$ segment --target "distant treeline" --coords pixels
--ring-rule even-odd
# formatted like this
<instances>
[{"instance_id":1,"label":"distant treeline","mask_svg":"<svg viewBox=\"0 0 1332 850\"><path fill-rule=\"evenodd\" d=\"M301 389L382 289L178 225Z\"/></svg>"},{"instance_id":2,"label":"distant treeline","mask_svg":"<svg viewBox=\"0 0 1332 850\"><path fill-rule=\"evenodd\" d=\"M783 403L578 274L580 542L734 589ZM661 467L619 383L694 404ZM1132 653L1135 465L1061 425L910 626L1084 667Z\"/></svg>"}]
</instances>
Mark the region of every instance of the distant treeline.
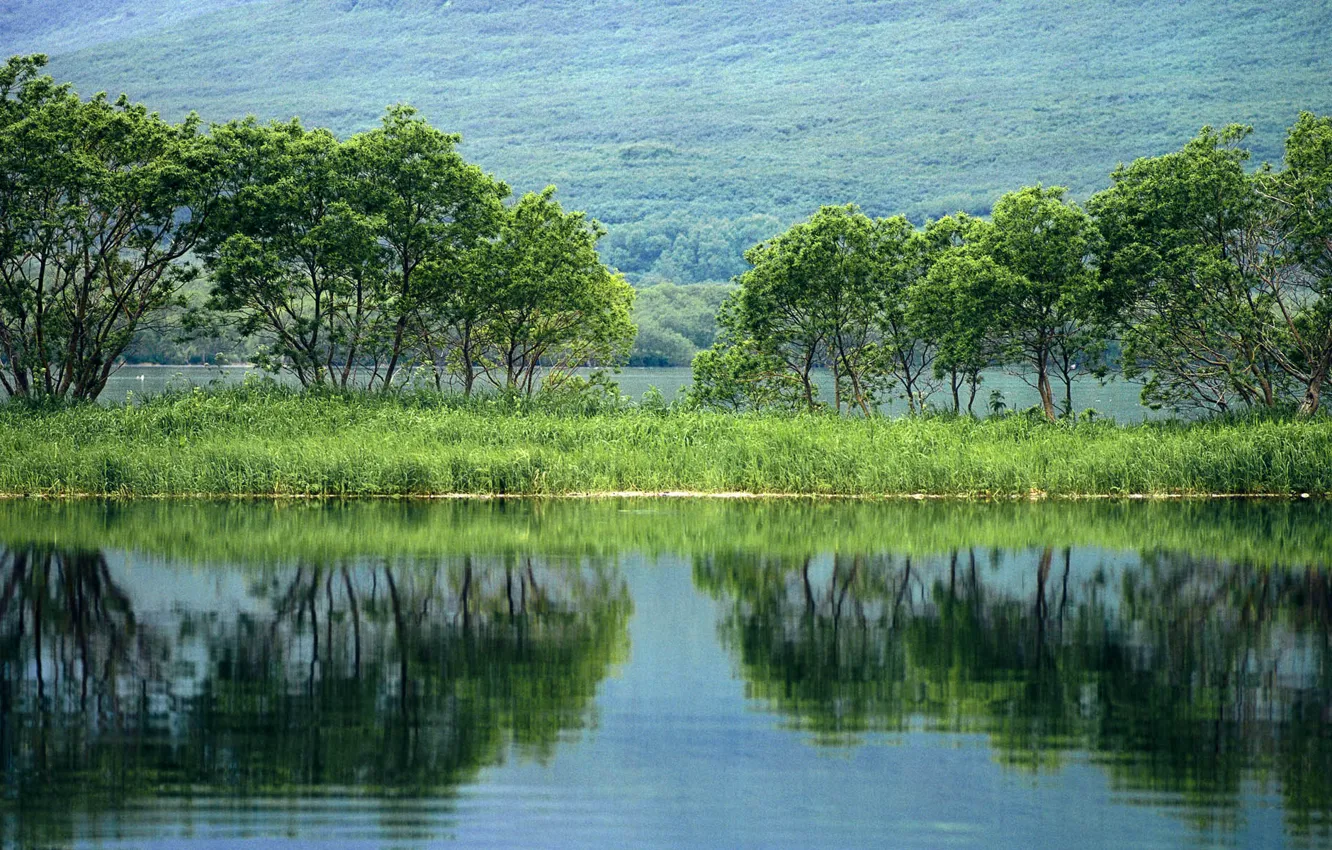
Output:
<instances>
[{"instance_id":1,"label":"distant treeline","mask_svg":"<svg viewBox=\"0 0 1332 850\"><path fill-rule=\"evenodd\" d=\"M125 357L232 355L290 371L305 385L391 387L412 379L469 393L482 386L531 394L541 373L563 377L577 366L694 364L691 403L724 408L830 408L870 413L890 394L923 412L942 389L953 411L971 410L985 368L1011 367L1037 387L1046 417L1073 414L1074 375L1119 372L1143 380L1145 402L1179 408L1298 407L1316 411L1332 365L1332 120L1304 113L1289 131L1283 165L1248 170L1243 128L1205 129L1179 151L1115 169L1110 187L1080 206L1061 187L1027 187L1001 197L988 221L960 212L916 227L903 216L873 220L853 206L831 207L740 254L740 247L777 229L772 217L681 225L671 234L626 229L607 246L645 272L638 293L598 255L599 223L562 209L550 188L511 201L509 187L460 158L457 136L440 132L406 106L391 107L378 128L343 139L324 129L246 119L203 129L195 117L173 125L124 98L86 100L40 73L46 57L12 57L0 71L0 384L12 396L92 399ZM736 287L660 283L670 272L707 261L718 276L735 272ZM832 371L833 399L818 399L816 369ZM712 261L728 250L735 263Z\"/></svg>"},{"instance_id":2,"label":"distant treeline","mask_svg":"<svg viewBox=\"0 0 1332 850\"><path fill-rule=\"evenodd\" d=\"M1332 118L1302 113L1287 137L1284 167L1246 171L1245 127L1206 128L1179 151L1116 168L1110 186L1079 206L1060 187L1027 187L1001 197L989 222L960 212L916 228L902 216L873 220L851 207L830 207L745 253L750 267L721 309L719 341L694 361L694 401L724 408L818 406L815 368L833 371L833 409L859 409L868 415L888 392L904 397L912 411L923 410L937 390L946 390L953 411L970 410L984 369L1011 366L1038 389L1045 417L1074 414L1073 375L1117 370L1144 381L1145 403L1222 412L1241 407L1317 409L1332 366Z\"/></svg>"}]
</instances>

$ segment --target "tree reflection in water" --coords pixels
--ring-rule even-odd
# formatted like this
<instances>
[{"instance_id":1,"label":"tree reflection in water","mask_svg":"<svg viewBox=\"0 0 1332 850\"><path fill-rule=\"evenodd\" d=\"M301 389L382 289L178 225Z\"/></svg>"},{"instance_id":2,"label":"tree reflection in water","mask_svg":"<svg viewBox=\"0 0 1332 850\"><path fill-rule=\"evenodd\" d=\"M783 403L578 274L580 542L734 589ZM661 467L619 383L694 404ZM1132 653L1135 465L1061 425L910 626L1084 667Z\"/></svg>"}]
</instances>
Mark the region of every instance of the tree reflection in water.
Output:
<instances>
[{"instance_id":1,"label":"tree reflection in water","mask_svg":"<svg viewBox=\"0 0 1332 850\"><path fill-rule=\"evenodd\" d=\"M74 810L86 814L119 809L134 799L168 795L301 796L336 792L383 797L447 797L482 766L501 760L511 746L520 756L543 760L552 754L562 732L586 725L596 685L625 654L630 603L626 584L611 565L523 558L438 558L428 564L359 562L253 569L243 604L230 611L209 610L187 593L149 615L136 613L131 589L116 580L101 552L26 548L5 551L0 566L0 751L8 814L0 843L67 840Z\"/></svg>"},{"instance_id":2,"label":"tree reflection in water","mask_svg":"<svg viewBox=\"0 0 1332 850\"><path fill-rule=\"evenodd\" d=\"M1013 555L964 550L933 558L857 555L767 559L749 555L712 555L695 559L695 583L727 604L720 635L737 657L750 697L823 745L861 742L867 733L917 729L986 734L997 758L1010 768L1050 771L1081 755L1108 772L1113 788L1127 800L1159 803L1169 794L1199 829L1230 831L1248 782L1279 791L1292 836L1328 841L1332 801L1332 653L1329 646L1332 588L1325 568L1259 568L1178 554L1151 554L1122 569L1096 560L1090 553L1048 549Z\"/></svg>"}]
</instances>

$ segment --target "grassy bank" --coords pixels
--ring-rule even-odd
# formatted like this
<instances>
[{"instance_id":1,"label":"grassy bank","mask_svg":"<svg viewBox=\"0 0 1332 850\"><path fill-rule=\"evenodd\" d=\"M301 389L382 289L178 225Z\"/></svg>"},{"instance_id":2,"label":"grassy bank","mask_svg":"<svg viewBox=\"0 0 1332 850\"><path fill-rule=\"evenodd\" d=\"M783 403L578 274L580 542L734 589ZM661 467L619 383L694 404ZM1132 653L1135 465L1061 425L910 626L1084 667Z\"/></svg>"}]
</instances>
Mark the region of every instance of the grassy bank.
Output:
<instances>
[{"instance_id":1,"label":"grassy bank","mask_svg":"<svg viewBox=\"0 0 1332 850\"><path fill-rule=\"evenodd\" d=\"M682 491L793 494L1003 496L1043 493L1051 496L1332 493L1332 420L1241 419L1193 423L1049 425L1020 415L993 420L941 419L862 420L822 416L755 416L622 408L592 413L487 400L470 402L436 396L305 395L269 386L165 395L138 406L39 408L11 404L0 407L0 493L32 495L212 496L510 494Z\"/></svg>"}]
</instances>

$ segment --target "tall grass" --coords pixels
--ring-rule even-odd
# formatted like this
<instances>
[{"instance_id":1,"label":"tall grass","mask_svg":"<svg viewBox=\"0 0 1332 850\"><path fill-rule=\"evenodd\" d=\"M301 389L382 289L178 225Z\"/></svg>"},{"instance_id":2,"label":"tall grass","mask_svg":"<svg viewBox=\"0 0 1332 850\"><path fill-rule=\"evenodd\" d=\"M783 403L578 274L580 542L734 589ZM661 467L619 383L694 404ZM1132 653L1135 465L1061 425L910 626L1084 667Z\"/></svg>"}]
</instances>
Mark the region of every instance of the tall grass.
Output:
<instances>
[{"instance_id":1,"label":"tall grass","mask_svg":"<svg viewBox=\"0 0 1332 850\"><path fill-rule=\"evenodd\" d=\"M26 495L199 496L413 496L447 494L557 494L673 490L786 494L1005 496L1039 493L1055 496L1151 494L1332 494L1332 419L1302 421L1273 417L1119 426L1112 423L1050 424L1019 416L979 421L963 418L847 419L824 415L736 415L581 403L531 405L516 399L465 400L437 395L304 394L268 385L162 395L137 406L0 407L0 492Z\"/></svg>"}]
</instances>

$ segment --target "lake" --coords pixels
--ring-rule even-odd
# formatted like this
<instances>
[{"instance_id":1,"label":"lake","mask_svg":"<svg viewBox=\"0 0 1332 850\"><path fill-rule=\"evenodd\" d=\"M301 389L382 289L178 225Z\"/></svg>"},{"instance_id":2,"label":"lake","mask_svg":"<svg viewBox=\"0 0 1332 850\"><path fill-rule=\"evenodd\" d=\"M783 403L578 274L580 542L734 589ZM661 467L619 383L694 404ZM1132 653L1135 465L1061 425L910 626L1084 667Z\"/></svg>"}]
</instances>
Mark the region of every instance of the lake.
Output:
<instances>
[{"instance_id":1,"label":"lake","mask_svg":"<svg viewBox=\"0 0 1332 850\"><path fill-rule=\"evenodd\" d=\"M157 394L169 389L186 389L192 386L228 385L238 383L259 370L243 366L184 366L126 365L112 376L99 400L105 403L123 403L129 397ZM1092 408L1123 423L1166 417L1169 412L1150 410L1139 403L1141 384L1120 378L1103 384L1089 375L1074 380L1073 407L1079 412ZM689 367L626 367L611 375L623 394L638 401L650 387L656 387L668 401L679 398L693 378ZM999 391L1008 410L1019 410L1039 404L1038 393L1019 376L999 370L987 370L972 408L977 416L989 415L990 392ZM831 373L820 369L817 382L824 402L832 398ZM902 415L907 412L905 402L896 398L881 405L881 410L888 415ZM930 400L937 406L952 405L947 392L938 392ZM283 372L278 380L295 384L294 376ZM1058 397L1063 387L1057 387Z\"/></svg>"},{"instance_id":2,"label":"lake","mask_svg":"<svg viewBox=\"0 0 1332 850\"><path fill-rule=\"evenodd\" d=\"M0 503L0 847L688 847L692 848L1332 846L1332 505L1320 502L1019 503L622 500L288 503Z\"/></svg>"}]
</instances>

